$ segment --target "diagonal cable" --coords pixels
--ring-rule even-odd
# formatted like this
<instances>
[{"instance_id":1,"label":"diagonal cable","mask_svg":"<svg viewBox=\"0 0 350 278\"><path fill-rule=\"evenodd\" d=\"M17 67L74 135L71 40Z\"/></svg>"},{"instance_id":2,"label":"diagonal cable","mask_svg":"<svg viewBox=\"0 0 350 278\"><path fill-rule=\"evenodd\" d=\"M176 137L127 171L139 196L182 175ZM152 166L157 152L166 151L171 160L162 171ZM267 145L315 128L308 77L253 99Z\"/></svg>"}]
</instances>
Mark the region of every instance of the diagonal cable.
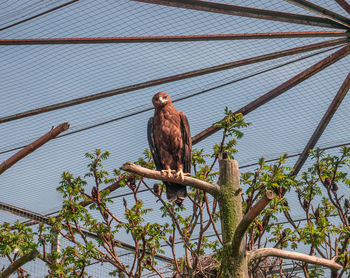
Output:
<instances>
[{"instance_id":1,"label":"diagonal cable","mask_svg":"<svg viewBox=\"0 0 350 278\"><path fill-rule=\"evenodd\" d=\"M328 47L343 44L349 41L347 39L337 39L333 40L304 46L253 57L251 58L235 61L214 66L165 77L130 85L116 89L90 95L42 107L11 115L0 118L0 124L3 123L31 116L72 106L112 96L119 95L138 90L172 82L187 79L234 68L242 66L275 59L278 58L314 50Z\"/></svg>"},{"instance_id":2,"label":"diagonal cable","mask_svg":"<svg viewBox=\"0 0 350 278\"><path fill-rule=\"evenodd\" d=\"M294 174L298 173L304 164L309 154L309 151L314 148L318 140L321 136L334 115L350 88L350 72L345 79L338 92L329 106L327 110L313 134L308 142L299 158L295 164L294 169Z\"/></svg>"},{"instance_id":3,"label":"diagonal cable","mask_svg":"<svg viewBox=\"0 0 350 278\"><path fill-rule=\"evenodd\" d=\"M174 96L173 102L177 102L193 97L209 92L222 87L227 86L240 81L271 71L306 59L326 52L331 51L340 47L338 46L313 53L279 64L275 65L263 69L259 69L252 73L250 69L248 74L225 82L211 87L197 92L186 94L186 92ZM130 110L121 112L121 115L115 118L89 125L85 127L79 127L71 128L70 131L60 135L56 138L67 136L94 128L114 122L127 118L149 111L153 110L153 107L145 105L140 105L132 109L137 111L131 113L130 114ZM15 146L22 143L18 143L13 146L8 146L0 149L0 155L6 153L14 151L22 148L26 146L25 142L20 146ZM129 112L129 113L125 114L125 112Z\"/></svg>"},{"instance_id":4,"label":"diagonal cable","mask_svg":"<svg viewBox=\"0 0 350 278\"><path fill-rule=\"evenodd\" d=\"M285 22L297 24L311 25L332 28L336 28L345 29L347 28L343 25L333 21L326 18L311 16L268 10L247 7L245 6L239 6L206 1L196 0L132 0L134 1L147 3L168 6L187 9L196 10L215 13L223 14L227 14L236 16L249 17L268 20Z\"/></svg>"},{"instance_id":5,"label":"diagonal cable","mask_svg":"<svg viewBox=\"0 0 350 278\"><path fill-rule=\"evenodd\" d=\"M66 3L48 10L38 14L25 19L7 26L0 28L0 31L2 31L10 28L23 23L31 20L41 16L47 14L64 7L74 3L80 0L73 0L71 1Z\"/></svg>"},{"instance_id":6,"label":"diagonal cable","mask_svg":"<svg viewBox=\"0 0 350 278\"><path fill-rule=\"evenodd\" d=\"M348 28L350 28L350 19L343 16L327 9L305 0L284 0L292 4L318 14L333 21L343 25L344 26Z\"/></svg>"}]
</instances>

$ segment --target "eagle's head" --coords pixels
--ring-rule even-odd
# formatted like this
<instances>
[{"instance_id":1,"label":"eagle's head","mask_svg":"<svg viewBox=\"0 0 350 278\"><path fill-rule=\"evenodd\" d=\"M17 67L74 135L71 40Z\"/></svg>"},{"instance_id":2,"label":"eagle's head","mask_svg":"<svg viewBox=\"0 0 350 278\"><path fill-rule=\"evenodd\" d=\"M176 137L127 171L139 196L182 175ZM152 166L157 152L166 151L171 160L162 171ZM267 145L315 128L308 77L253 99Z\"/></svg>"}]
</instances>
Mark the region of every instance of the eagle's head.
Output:
<instances>
[{"instance_id":1,"label":"eagle's head","mask_svg":"<svg viewBox=\"0 0 350 278\"><path fill-rule=\"evenodd\" d=\"M167 93L163 92L158 92L160 93L155 94L152 99L152 102L155 108L161 108L165 106L166 105L172 104L171 98L170 97Z\"/></svg>"}]
</instances>

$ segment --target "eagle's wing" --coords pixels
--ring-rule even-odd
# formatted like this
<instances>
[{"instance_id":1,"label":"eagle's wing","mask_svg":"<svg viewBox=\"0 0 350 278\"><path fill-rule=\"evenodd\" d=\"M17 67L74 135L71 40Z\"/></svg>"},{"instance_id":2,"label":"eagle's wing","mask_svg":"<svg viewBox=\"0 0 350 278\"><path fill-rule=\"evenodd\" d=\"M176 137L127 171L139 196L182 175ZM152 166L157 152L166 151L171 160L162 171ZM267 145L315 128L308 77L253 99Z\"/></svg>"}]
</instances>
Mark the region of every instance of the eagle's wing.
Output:
<instances>
[{"instance_id":1,"label":"eagle's wing","mask_svg":"<svg viewBox=\"0 0 350 278\"><path fill-rule=\"evenodd\" d=\"M181 126L181 130L183 142L182 157L183 171L186 173L190 173L191 169L191 152L192 146L190 130L188 121L185 115L180 111ZM186 198L187 194L186 186L180 184L162 181L166 186L166 191L167 197L169 201L174 201L180 206L182 206L182 201ZM148 126L147 130L148 136L148 140L154 162L158 171L159 171L165 168L161 163L159 152L156 145L154 133L154 121L152 116L148 122Z\"/></svg>"},{"instance_id":2,"label":"eagle's wing","mask_svg":"<svg viewBox=\"0 0 350 278\"><path fill-rule=\"evenodd\" d=\"M190 173L191 171L192 146L191 136L189 124L186 116L184 113L180 112L181 124L181 128L183 143L183 148L182 153L183 151L182 157L183 171L186 173Z\"/></svg>"},{"instance_id":3,"label":"eagle's wing","mask_svg":"<svg viewBox=\"0 0 350 278\"><path fill-rule=\"evenodd\" d=\"M154 162L158 171L163 169L157 148L155 143L154 134L153 117L151 117L148 122L147 134L148 136L148 141L152 155Z\"/></svg>"}]
</instances>

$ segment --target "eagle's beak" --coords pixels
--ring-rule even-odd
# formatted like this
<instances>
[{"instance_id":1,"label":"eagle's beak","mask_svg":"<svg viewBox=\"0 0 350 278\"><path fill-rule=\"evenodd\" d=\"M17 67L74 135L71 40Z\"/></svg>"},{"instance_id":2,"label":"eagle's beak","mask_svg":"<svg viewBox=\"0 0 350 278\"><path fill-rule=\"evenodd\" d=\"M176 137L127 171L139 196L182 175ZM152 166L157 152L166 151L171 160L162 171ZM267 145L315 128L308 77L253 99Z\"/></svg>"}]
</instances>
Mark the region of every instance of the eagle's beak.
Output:
<instances>
[{"instance_id":1,"label":"eagle's beak","mask_svg":"<svg viewBox=\"0 0 350 278\"><path fill-rule=\"evenodd\" d=\"M159 102L161 104L165 104L167 101L168 100L162 97L159 97L158 103Z\"/></svg>"}]
</instances>

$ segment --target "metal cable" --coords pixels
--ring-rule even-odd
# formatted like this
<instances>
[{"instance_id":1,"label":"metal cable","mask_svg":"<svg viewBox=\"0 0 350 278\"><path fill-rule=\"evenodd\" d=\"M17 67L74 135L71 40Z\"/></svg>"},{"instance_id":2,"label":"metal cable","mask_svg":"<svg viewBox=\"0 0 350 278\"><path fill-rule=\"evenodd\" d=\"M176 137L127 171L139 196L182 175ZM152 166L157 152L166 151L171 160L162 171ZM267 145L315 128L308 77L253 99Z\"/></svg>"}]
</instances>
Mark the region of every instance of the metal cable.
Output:
<instances>
[{"instance_id":1,"label":"metal cable","mask_svg":"<svg viewBox=\"0 0 350 278\"><path fill-rule=\"evenodd\" d=\"M211 87L207 89L192 93L188 94L190 91L175 95L175 96L172 102L174 103L206 93L222 87L227 86L240 81L245 80L258 75L292 64L306 59L315 56L331 51L340 47L341 46L337 46L324 50L319 51L315 53L309 54L302 57L296 59L290 60L281 64L270 66L262 70L261 67L256 67L256 72L251 73L251 69L246 75L224 83ZM115 118L90 125L86 127L73 127L69 131L58 136L56 138L64 137L70 135L84 131L101 126L107 124L125 119L145 112L153 110L153 107L146 105L142 105L135 107L131 110L141 109L135 112L129 113L130 109L120 113L121 115ZM3 147L6 150L0 151L0 155L3 154L24 148L27 145L21 145L21 146L10 147ZM226 79L214 82L216 84L223 81L229 78L224 78Z\"/></svg>"}]
</instances>

